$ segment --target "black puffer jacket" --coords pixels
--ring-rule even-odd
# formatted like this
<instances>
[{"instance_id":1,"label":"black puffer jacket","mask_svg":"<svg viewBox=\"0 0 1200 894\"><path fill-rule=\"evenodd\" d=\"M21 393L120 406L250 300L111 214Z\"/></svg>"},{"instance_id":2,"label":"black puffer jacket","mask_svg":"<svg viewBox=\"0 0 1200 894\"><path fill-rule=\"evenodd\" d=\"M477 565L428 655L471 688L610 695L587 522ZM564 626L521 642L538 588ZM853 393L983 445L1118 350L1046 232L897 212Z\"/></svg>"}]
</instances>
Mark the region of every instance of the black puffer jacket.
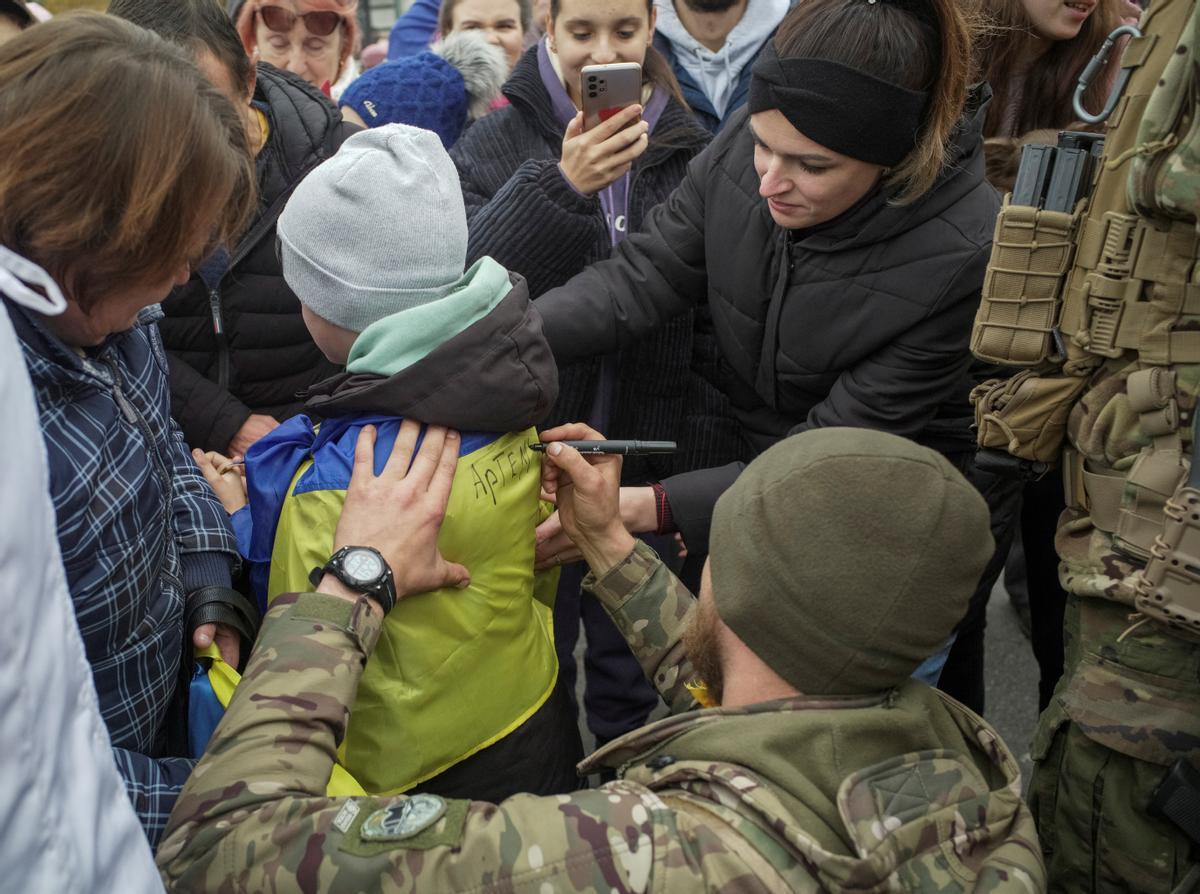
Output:
<instances>
[{"instance_id":1,"label":"black puffer jacket","mask_svg":"<svg viewBox=\"0 0 1200 894\"><path fill-rule=\"evenodd\" d=\"M356 130L320 93L298 77L260 63L254 99L269 121L269 139L257 159L261 211L232 253L232 267L211 290L198 272L162 304L166 317L159 325L170 359L172 411L190 446L224 451L251 412L271 415L281 420L300 410L297 393L338 371L321 355L302 321L300 303L284 281L276 248L276 221L294 188L314 166L335 153L343 140Z\"/></svg>"},{"instance_id":2,"label":"black puffer jacket","mask_svg":"<svg viewBox=\"0 0 1200 894\"><path fill-rule=\"evenodd\" d=\"M469 261L488 255L527 280L533 298L563 283L592 263L612 255L611 238L599 198L582 196L569 185L559 170L564 127L559 124L539 70L537 46L525 53L503 90L511 104L474 124L451 151L462 180L470 228ZM696 314L684 306L654 334L622 344L608 432L609 437L679 440L686 452L676 457L645 458L626 465L626 481L646 480L731 459L736 450L735 425L724 398L691 372L694 352L704 350L703 332L696 340ZM665 200L685 175L689 161L702 150L710 138L684 107L671 99L658 120L648 149L633 167L629 193L628 233L638 231L652 208ZM548 425L588 419L600 377L599 358L560 368L560 397Z\"/></svg>"},{"instance_id":3,"label":"black puffer jacket","mask_svg":"<svg viewBox=\"0 0 1200 894\"><path fill-rule=\"evenodd\" d=\"M747 460L788 434L819 426L851 426L890 431L951 454L972 449L968 396L973 380L968 340L986 266L999 199L985 180L981 129L989 93L984 87L973 96L949 165L934 188L914 204L896 207L877 194L832 223L799 234L777 227L758 191L753 142L742 111L699 159L669 201L652 213L643 233L631 236L610 261L597 264L539 301L549 340L561 364L643 337L697 302L708 300L722 357L717 385L729 396L749 442ZM677 477L665 483L675 517L692 549L704 550L712 505L741 469L736 465Z\"/></svg>"}]
</instances>

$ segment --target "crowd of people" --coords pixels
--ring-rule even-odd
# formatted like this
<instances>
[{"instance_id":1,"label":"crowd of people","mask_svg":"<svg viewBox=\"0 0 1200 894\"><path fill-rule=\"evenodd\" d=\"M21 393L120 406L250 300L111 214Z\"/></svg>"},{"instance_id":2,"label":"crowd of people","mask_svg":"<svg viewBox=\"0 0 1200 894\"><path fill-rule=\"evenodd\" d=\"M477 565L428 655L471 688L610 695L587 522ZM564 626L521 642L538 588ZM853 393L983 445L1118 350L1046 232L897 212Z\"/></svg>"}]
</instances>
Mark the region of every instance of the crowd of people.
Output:
<instances>
[{"instance_id":1,"label":"crowd of people","mask_svg":"<svg viewBox=\"0 0 1200 894\"><path fill-rule=\"evenodd\" d=\"M972 389L1000 373L969 350L1000 211L1024 146L1080 129L1075 84L1108 36L1158 0L414 0L388 34L367 34L355 0L112 0L105 12L51 16L26 0L0 0L0 387L6 407L0 564L14 626L0 735L30 776L7 784L0 862L28 890L646 890L1187 891L1195 863L1181 846L1160 887L1086 871L1082 832L1065 860L1045 829L1064 812L1044 776L1030 810L1012 747L983 719L986 605L1007 561L1026 568L1040 710L1052 709L1072 638L1053 531L1067 504L1059 471L1029 483L978 462ZM586 66L635 63L643 79L640 99L585 127ZM1100 110L1123 79L1118 46L1082 92L1083 108ZM675 451L592 456L581 442L676 442Z\"/></svg>"}]
</instances>

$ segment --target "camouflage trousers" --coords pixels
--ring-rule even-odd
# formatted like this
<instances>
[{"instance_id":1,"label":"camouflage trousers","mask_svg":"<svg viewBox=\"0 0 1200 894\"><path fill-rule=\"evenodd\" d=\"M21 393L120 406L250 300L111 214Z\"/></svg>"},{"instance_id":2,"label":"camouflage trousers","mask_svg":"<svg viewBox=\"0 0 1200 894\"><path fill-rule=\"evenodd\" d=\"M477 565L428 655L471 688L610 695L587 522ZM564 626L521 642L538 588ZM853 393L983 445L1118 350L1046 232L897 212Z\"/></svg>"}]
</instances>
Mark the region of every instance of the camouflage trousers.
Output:
<instances>
[{"instance_id":1,"label":"camouflage trousers","mask_svg":"<svg viewBox=\"0 0 1200 894\"><path fill-rule=\"evenodd\" d=\"M1133 629L1129 607L1103 600L1071 595L1066 609L1066 671L1039 723L1031 751L1035 766L1028 798L1038 826L1052 892L1138 892L1142 894L1168 894L1180 883L1198 856L1187 837L1173 825L1147 814L1151 796L1172 763L1183 756L1200 765L1200 645L1168 635L1150 622Z\"/></svg>"}]
</instances>

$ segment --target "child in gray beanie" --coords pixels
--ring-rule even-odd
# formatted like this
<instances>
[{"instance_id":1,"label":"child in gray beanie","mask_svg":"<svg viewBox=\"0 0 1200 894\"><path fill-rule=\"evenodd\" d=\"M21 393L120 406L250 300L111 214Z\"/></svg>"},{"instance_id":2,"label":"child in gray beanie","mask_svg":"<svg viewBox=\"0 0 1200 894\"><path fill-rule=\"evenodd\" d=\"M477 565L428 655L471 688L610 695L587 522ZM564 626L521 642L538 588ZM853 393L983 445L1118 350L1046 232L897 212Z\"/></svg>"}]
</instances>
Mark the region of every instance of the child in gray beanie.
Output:
<instances>
[{"instance_id":1,"label":"child in gray beanie","mask_svg":"<svg viewBox=\"0 0 1200 894\"><path fill-rule=\"evenodd\" d=\"M309 572L328 561L359 434L365 425L375 426L377 465L387 460L403 417L460 430L460 463L439 545L447 559L471 570L467 589L404 600L387 615L380 647L367 666L338 761L355 782L331 782L331 794L394 794L414 788L453 798L500 800L518 792L559 793L573 791L582 750L570 697L559 684L550 613L558 575L534 575L534 528L547 513L539 501L540 464L527 448L557 397L557 370L523 280L486 257L464 271L468 233L457 171L435 134L410 127L393 124L356 134L299 185L277 223L284 276L300 300L311 335L332 362L347 364L346 372L310 389L305 414L287 421L252 447L245 457L249 502L232 520L264 606L276 594L306 590Z\"/></svg>"},{"instance_id":2,"label":"child in gray beanie","mask_svg":"<svg viewBox=\"0 0 1200 894\"><path fill-rule=\"evenodd\" d=\"M456 169L432 133L412 127L393 125L353 135L335 156L321 165L297 188L279 219L278 230L285 279L306 308L321 319L356 334L386 316L438 302L457 289L463 279L468 237L466 214ZM486 263L488 279L499 277L507 284L507 274ZM426 324L431 316L451 316L443 312L424 314ZM495 302L499 297L493 293L482 300ZM346 357L329 357L344 364Z\"/></svg>"}]
</instances>

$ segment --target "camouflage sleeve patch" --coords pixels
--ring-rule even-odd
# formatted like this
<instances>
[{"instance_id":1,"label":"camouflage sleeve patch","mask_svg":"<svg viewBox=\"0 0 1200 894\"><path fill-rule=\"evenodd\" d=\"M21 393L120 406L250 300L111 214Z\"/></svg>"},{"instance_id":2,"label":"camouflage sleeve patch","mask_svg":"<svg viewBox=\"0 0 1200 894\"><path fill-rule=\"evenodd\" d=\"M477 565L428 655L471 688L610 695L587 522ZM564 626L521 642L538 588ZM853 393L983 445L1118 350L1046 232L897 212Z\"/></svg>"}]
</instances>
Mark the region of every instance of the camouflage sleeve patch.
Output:
<instances>
[{"instance_id":1,"label":"camouflage sleeve patch","mask_svg":"<svg viewBox=\"0 0 1200 894\"><path fill-rule=\"evenodd\" d=\"M690 620L695 603L695 597L667 568L652 548L639 541L629 556L599 579L589 573L582 585L601 601L626 639L646 675L654 684L674 714L695 708L696 701L686 687L695 675L682 647L681 638Z\"/></svg>"},{"instance_id":2,"label":"camouflage sleeve patch","mask_svg":"<svg viewBox=\"0 0 1200 894\"><path fill-rule=\"evenodd\" d=\"M407 850L427 850L437 847L452 847L461 843L470 802L463 800L447 800L434 795L422 795L384 802L371 800L361 801L357 817L347 828L338 849L349 854L367 857L374 856L402 847Z\"/></svg>"}]
</instances>

